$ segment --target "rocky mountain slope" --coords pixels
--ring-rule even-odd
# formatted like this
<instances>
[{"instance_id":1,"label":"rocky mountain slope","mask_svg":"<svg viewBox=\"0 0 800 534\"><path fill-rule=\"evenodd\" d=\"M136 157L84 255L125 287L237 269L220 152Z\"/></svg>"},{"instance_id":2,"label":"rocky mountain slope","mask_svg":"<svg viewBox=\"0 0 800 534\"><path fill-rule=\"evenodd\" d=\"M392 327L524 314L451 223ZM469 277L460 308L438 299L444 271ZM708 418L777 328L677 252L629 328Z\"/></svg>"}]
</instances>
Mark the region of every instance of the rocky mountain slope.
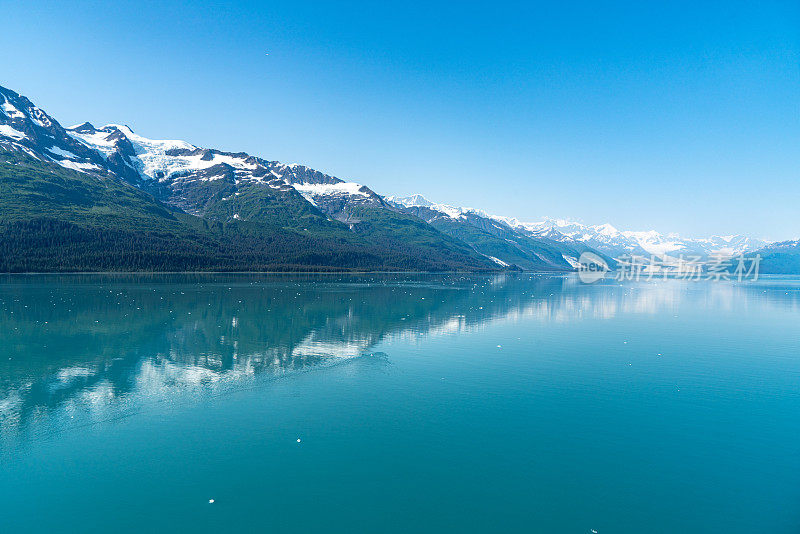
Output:
<instances>
[{"instance_id":1,"label":"rocky mountain slope","mask_svg":"<svg viewBox=\"0 0 800 534\"><path fill-rule=\"evenodd\" d=\"M497 270L498 265L460 241L444 234L419 219L391 208L372 190L298 165L285 165L244 154L205 149L180 141L158 141L138 136L127 126L111 125L98 128L86 123L67 129L24 97L0 86L0 156L2 197L0 201L0 231L5 252L2 270L97 270L120 269L149 270L228 269ZM205 243L191 252L192 261L169 260L165 250L197 241ZM105 260L111 238L118 240L116 263ZM147 214L148 228L139 225L140 214Z\"/></svg>"},{"instance_id":2,"label":"rocky mountain slope","mask_svg":"<svg viewBox=\"0 0 800 534\"><path fill-rule=\"evenodd\" d=\"M761 256L760 271L767 274L795 274L800 273L800 240L794 240L770 244L756 252Z\"/></svg>"},{"instance_id":3,"label":"rocky mountain slope","mask_svg":"<svg viewBox=\"0 0 800 534\"><path fill-rule=\"evenodd\" d=\"M481 225L489 225L532 238L572 247L580 245L598 251L613 258L625 256L699 256L705 258L713 254L739 255L754 252L768 245L766 241L741 235L719 236L698 239L684 238L675 234L665 235L655 231L621 231L609 224L591 226L564 219L547 219L537 222L524 222L514 218L492 215L480 210L450 206L432 202L421 195L417 194L407 197L387 197L389 201L407 209L422 210L430 214L435 213L437 218L463 222L482 221Z\"/></svg>"},{"instance_id":4,"label":"rocky mountain slope","mask_svg":"<svg viewBox=\"0 0 800 534\"><path fill-rule=\"evenodd\" d=\"M148 139L119 123L96 127L88 122L67 128L23 96L0 86L0 164L2 168L0 226L6 248L22 255L9 226L47 220L108 231L121 228L130 233L123 242L145 244L131 235L142 231L140 210L147 214L150 231L162 230L161 255L167 244L177 251L179 242L206 244L193 250L195 261L164 260L158 267L144 266L157 260L125 262L126 268L225 269L377 269L464 270L505 269L574 271L583 252L595 252L613 267L618 258L630 256L708 257L719 253L739 255L764 249L781 268L795 269L791 244L770 245L765 241L738 235L691 239L654 232L621 231L608 224L591 226L568 220L548 219L531 223L470 209L437 204L419 195L384 198L363 184L346 181L299 164L286 164L246 154L199 147L184 141ZM48 269L46 259L34 264L7 256L4 269ZM78 270L109 269L111 263L81 259L71 265ZM92 246L87 236L80 248L88 255ZM63 228L59 240L69 239ZM58 268L69 269L68 261Z\"/></svg>"},{"instance_id":5,"label":"rocky mountain slope","mask_svg":"<svg viewBox=\"0 0 800 534\"><path fill-rule=\"evenodd\" d=\"M444 233L460 239L503 266L514 265L526 270L550 270L573 271L578 264L581 253L594 250L580 241L554 239L546 233L538 234L511 225L499 218L493 217L476 210L457 208L432 203L420 195L405 198L387 197L387 201L405 212L417 216ZM615 262L611 257L605 256L607 263L613 266Z\"/></svg>"}]
</instances>

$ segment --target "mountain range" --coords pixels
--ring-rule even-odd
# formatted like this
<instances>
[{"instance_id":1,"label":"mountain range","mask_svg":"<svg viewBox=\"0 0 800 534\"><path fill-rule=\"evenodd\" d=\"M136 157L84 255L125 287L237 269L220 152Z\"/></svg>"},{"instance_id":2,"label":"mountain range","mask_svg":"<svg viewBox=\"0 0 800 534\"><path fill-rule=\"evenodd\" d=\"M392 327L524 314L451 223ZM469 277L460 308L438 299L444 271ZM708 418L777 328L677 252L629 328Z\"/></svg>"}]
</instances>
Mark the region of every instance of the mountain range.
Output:
<instances>
[{"instance_id":1,"label":"mountain range","mask_svg":"<svg viewBox=\"0 0 800 534\"><path fill-rule=\"evenodd\" d=\"M688 239L651 232L620 232L610 225L590 226L562 219L527 223L477 210L436 204L419 195L403 198L382 196L365 185L349 182L299 164L286 164L239 152L235 153L200 147L179 140L151 140L118 123L97 127L88 122L66 128L22 95L0 86L0 271L203 270L514 270L572 271L583 252L592 251L613 266L622 255L707 255L719 252L738 254L764 250L770 256L766 266L779 273L800 270L797 242L771 244L744 236L716 236L705 239Z\"/></svg>"},{"instance_id":2,"label":"mountain range","mask_svg":"<svg viewBox=\"0 0 800 534\"><path fill-rule=\"evenodd\" d=\"M706 238L685 238L675 234L664 235L655 231L620 231L610 224L588 225L572 220L547 218L537 222L525 222L510 217L491 215L481 210L451 206L433 203L421 195L417 194L407 197L387 197L388 202L413 210L423 209L436 213L438 217L448 217L454 220L476 218L487 220L532 237L543 238L562 243L582 243L611 257L632 256L694 256L707 257L713 254L737 255L749 253L763 248L769 244L766 240L757 239L741 235L713 236Z\"/></svg>"}]
</instances>

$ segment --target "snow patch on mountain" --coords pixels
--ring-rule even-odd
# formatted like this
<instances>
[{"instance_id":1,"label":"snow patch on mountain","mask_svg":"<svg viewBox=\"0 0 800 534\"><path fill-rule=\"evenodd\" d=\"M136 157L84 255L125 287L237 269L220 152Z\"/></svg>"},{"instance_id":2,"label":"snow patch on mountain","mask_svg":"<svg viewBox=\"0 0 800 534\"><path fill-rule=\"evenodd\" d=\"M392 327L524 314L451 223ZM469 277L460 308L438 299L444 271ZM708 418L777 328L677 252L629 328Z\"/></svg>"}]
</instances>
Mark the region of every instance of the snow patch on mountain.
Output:
<instances>
[{"instance_id":1,"label":"snow patch on mountain","mask_svg":"<svg viewBox=\"0 0 800 534\"><path fill-rule=\"evenodd\" d=\"M491 217L483 211L471 208L458 207L450 205L434 203L430 201L421 195L416 194L407 197L387 196L386 201L390 203L406 207L425 207L441 213L451 218L456 219L463 218L470 214L474 214L483 217Z\"/></svg>"},{"instance_id":2,"label":"snow patch on mountain","mask_svg":"<svg viewBox=\"0 0 800 534\"><path fill-rule=\"evenodd\" d=\"M394 202L407 206L424 207L433 207L434 203L431 202L421 195L415 194L408 197L403 198L397 197L387 197Z\"/></svg>"},{"instance_id":3,"label":"snow patch on mountain","mask_svg":"<svg viewBox=\"0 0 800 534\"><path fill-rule=\"evenodd\" d=\"M0 125L0 135L2 135L16 140L20 140L26 138L26 136L24 133L17 130L9 125Z\"/></svg>"},{"instance_id":4,"label":"snow patch on mountain","mask_svg":"<svg viewBox=\"0 0 800 534\"><path fill-rule=\"evenodd\" d=\"M686 248L686 244L675 235L671 234L665 237L654 231L642 231L638 232L632 231L626 231L615 234L611 233L605 234L612 239L618 235L624 236L626 238L631 239L650 254L660 256L678 251Z\"/></svg>"},{"instance_id":5,"label":"snow patch on mountain","mask_svg":"<svg viewBox=\"0 0 800 534\"><path fill-rule=\"evenodd\" d=\"M5 114L7 116L12 119L24 119L25 115L12 104L4 97L4 102L0 106Z\"/></svg>"},{"instance_id":6,"label":"snow patch on mountain","mask_svg":"<svg viewBox=\"0 0 800 534\"><path fill-rule=\"evenodd\" d=\"M562 258L569 263L572 267L577 269L580 265L580 263L579 259L562 253Z\"/></svg>"},{"instance_id":7,"label":"snow patch on mountain","mask_svg":"<svg viewBox=\"0 0 800 534\"><path fill-rule=\"evenodd\" d=\"M367 193L361 190L363 185L352 182L341 182L333 184L321 184L305 183L293 184L293 187L305 196L308 195L312 197L317 196L340 195L361 196L368 197Z\"/></svg>"},{"instance_id":8,"label":"snow patch on mountain","mask_svg":"<svg viewBox=\"0 0 800 534\"><path fill-rule=\"evenodd\" d=\"M55 146L46 149L50 152L61 157L74 160L79 159L75 154L69 151L60 148Z\"/></svg>"},{"instance_id":9,"label":"snow patch on mountain","mask_svg":"<svg viewBox=\"0 0 800 534\"><path fill-rule=\"evenodd\" d=\"M48 128L52 126L52 122L46 113L44 113L40 108L33 106L29 111L29 119L34 123L39 126L43 128Z\"/></svg>"},{"instance_id":10,"label":"snow patch on mountain","mask_svg":"<svg viewBox=\"0 0 800 534\"><path fill-rule=\"evenodd\" d=\"M493 256L487 256L488 258L499 265L503 267L509 267L509 264Z\"/></svg>"},{"instance_id":11,"label":"snow patch on mountain","mask_svg":"<svg viewBox=\"0 0 800 534\"><path fill-rule=\"evenodd\" d=\"M65 168L73 170L80 172L95 171L101 171L102 169L98 166L94 164L85 162L79 162L73 161L66 159L68 160L54 160L56 163Z\"/></svg>"},{"instance_id":12,"label":"snow patch on mountain","mask_svg":"<svg viewBox=\"0 0 800 534\"><path fill-rule=\"evenodd\" d=\"M96 150L106 157L115 151L115 142L107 139L111 134L111 132L102 131L98 131L90 133L77 133L68 128L67 132L70 136L90 147Z\"/></svg>"}]
</instances>

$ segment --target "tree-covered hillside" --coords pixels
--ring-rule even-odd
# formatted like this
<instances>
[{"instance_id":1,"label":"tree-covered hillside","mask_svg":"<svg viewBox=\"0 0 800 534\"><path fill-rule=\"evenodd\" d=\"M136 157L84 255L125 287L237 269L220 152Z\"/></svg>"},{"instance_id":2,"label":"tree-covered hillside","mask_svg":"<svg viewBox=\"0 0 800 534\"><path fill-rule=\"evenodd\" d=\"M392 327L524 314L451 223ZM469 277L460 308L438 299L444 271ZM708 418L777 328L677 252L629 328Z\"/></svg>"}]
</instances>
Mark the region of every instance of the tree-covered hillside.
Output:
<instances>
[{"instance_id":1,"label":"tree-covered hillside","mask_svg":"<svg viewBox=\"0 0 800 534\"><path fill-rule=\"evenodd\" d=\"M160 202L149 194L114 177L81 173L36 160L20 152L0 151L0 272L79 271L170 271L203 270L239 271L250 270L491 270L491 264L463 244L453 243L446 235L441 237L446 246L439 250L439 242L429 234L419 237L412 233L403 242L379 239L348 230L348 226L329 219L298 201L305 211L300 218L278 216L280 209L269 211L269 198L250 197L251 209L264 211L257 222L224 217L220 212L218 220L190 215Z\"/></svg>"}]
</instances>

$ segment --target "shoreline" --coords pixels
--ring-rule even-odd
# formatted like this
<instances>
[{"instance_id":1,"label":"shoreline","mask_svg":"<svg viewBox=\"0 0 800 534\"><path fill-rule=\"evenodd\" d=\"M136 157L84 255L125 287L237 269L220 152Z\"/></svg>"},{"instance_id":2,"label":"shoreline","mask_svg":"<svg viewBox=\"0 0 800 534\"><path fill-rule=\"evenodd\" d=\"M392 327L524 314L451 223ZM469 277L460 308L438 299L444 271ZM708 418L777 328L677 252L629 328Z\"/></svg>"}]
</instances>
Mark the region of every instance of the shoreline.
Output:
<instances>
[{"instance_id":1,"label":"shoreline","mask_svg":"<svg viewBox=\"0 0 800 534\"><path fill-rule=\"evenodd\" d=\"M578 271L505 271L499 271L63 271L2 272L0 272L0 276L23 275L27 276L38 275L112 275L116 274L123 275L142 274L140 275L211 274L290 274L338 275L347 274L497 274L506 273L529 274L573 274Z\"/></svg>"}]
</instances>

